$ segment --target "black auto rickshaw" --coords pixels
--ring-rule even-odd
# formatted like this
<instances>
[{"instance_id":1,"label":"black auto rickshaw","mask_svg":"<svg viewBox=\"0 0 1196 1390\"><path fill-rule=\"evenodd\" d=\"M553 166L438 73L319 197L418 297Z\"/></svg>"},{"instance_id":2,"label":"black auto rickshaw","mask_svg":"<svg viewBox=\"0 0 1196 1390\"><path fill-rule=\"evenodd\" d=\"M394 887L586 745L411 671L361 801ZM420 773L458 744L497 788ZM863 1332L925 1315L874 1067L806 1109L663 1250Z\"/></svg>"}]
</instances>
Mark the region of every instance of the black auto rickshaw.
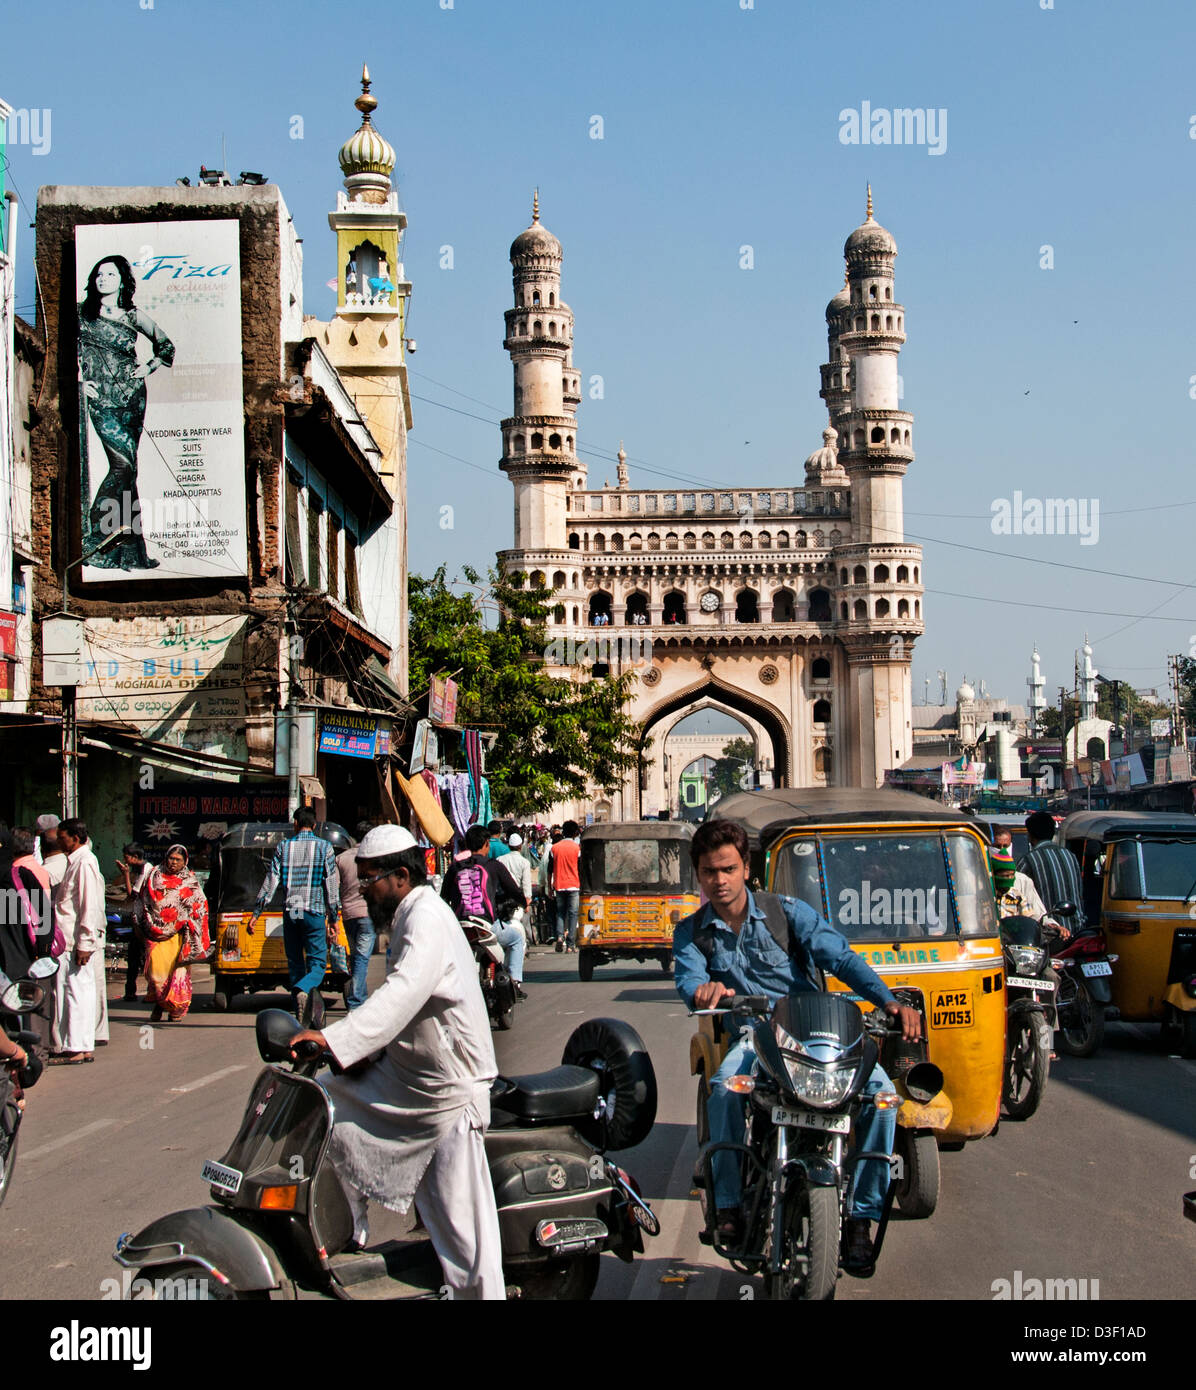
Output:
<instances>
[{"instance_id":1,"label":"black auto rickshaw","mask_svg":"<svg viewBox=\"0 0 1196 1390\"><path fill-rule=\"evenodd\" d=\"M284 893L279 884L252 936L246 930L254 912L257 897L277 846L295 833L291 823L244 822L228 831L219 843L213 874L216 884L211 914L216 924L216 951L212 964L214 976L213 1008L227 1010L236 995L291 987L283 936ZM357 844L347 830L333 822L320 822L314 832L331 844L336 854ZM333 969L330 955L323 988L338 992L346 1005L351 980L347 971ZM337 941L347 954L348 949L342 920L338 916Z\"/></svg>"}]
</instances>

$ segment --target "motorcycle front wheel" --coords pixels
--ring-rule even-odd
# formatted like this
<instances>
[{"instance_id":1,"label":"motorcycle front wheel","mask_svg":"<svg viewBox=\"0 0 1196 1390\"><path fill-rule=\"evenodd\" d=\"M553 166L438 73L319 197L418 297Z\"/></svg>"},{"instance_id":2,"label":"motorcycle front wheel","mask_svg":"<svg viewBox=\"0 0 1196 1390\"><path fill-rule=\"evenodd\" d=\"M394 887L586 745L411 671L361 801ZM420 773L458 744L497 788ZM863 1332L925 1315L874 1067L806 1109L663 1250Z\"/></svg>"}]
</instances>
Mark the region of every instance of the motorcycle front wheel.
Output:
<instances>
[{"instance_id":1,"label":"motorcycle front wheel","mask_svg":"<svg viewBox=\"0 0 1196 1390\"><path fill-rule=\"evenodd\" d=\"M132 1301L267 1301L271 1295L265 1291L242 1292L230 1284L224 1284L202 1267L184 1264L145 1267L138 1271L130 1286L129 1297Z\"/></svg>"},{"instance_id":2,"label":"motorcycle front wheel","mask_svg":"<svg viewBox=\"0 0 1196 1390\"><path fill-rule=\"evenodd\" d=\"M1080 1058L1092 1056L1100 1047L1105 1031L1104 1007L1094 1000L1084 982L1063 971L1060 982L1059 1010L1061 1022L1059 1029L1059 1049L1067 1055Z\"/></svg>"},{"instance_id":3,"label":"motorcycle front wheel","mask_svg":"<svg viewBox=\"0 0 1196 1390\"><path fill-rule=\"evenodd\" d=\"M1051 1031L1042 1015L1034 1013L1021 1015L1011 1034L1006 1069L1003 1100L1006 1117L1015 1120L1025 1120L1034 1114L1040 1105L1046 1085L1051 1045Z\"/></svg>"},{"instance_id":4,"label":"motorcycle front wheel","mask_svg":"<svg viewBox=\"0 0 1196 1390\"><path fill-rule=\"evenodd\" d=\"M772 1301L828 1301L834 1298L837 1281L840 1245L839 1196L837 1189L830 1187L811 1187L803 1182L792 1189L785 1199L783 1230L780 1235L783 1245L783 1268L778 1275L764 1274L766 1296ZM806 1272L802 1275L797 1267L796 1256L805 1256Z\"/></svg>"}]
</instances>

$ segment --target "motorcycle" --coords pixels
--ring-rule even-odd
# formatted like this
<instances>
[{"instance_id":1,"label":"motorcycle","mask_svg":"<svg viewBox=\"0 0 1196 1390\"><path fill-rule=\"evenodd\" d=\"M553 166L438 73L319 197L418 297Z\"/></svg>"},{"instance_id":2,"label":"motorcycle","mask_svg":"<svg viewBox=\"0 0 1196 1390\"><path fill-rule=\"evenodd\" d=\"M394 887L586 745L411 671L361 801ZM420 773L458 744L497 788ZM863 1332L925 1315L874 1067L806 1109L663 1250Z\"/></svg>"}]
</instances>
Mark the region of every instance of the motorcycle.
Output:
<instances>
[{"instance_id":1,"label":"motorcycle","mask_svg":"<svg viewBox=\"0 0 1196 1390\"><path fill-rule=\"evenodd\" d=\"M9 1192L16 1163L19 1131L24 1109L24 1093L35 1084L42 1074L43 1062L33 1049L42 1041L36 1032L11 1027L4 1022L6 1036L25 1050L27 1059L23 1066L0 1063L0 1206ZM48 956L34 960L25 978L15 983L0 971L0 1013L19 1016L37 1012L46 997L43 982L52 978L59 968L57 960Z\"/></svg>"},{"instance_id":2,"label":"motorcycle","mask_svg":"<svg viewBox=\"0 0 1196 1390\"><path fill-rule=\"evenodd\" d=\"M479 980L490 1018L499 1030L508 1030L513 1026L515 1005L518 999L515 984L505 966L505 954L495 935L492 925L482 918L471 916L462 920L461 925L472 948L479 967Z\"/></svg>"},{"instance_id":3,"label":"motorcycle","mask_svg":"<svg viewBox=\"0 0 1196 1390\"><path fill-rule=\"evenodd\" d=\"M343 1300L436 1298L444 1277L428 1240L389 1241L363 1250L352 1248L353 1221L343 1187L327 1156L333 1116L330 1099L313 1074L329 1058L315 1043L300 1044L298 1061L290 1061L292 1039L301 1029L291 1014L265 1009L255 1020L258 1051L267 1065L257 1078L234 1141L220 1160L205 1162L202 1172L214 1203L173 1213L118 1239L114 1260L138 1274L129 1287L145 1296L211 1300L290 1299L305 1291ZM659 1223L630 1175L607 1158L607 1151L634 1147L645 1139L655 1121L657 1094L652 1062L637 1032L619 1019L593 1019L579 1026L566 1043L561 1066L535 1075L498 1078L492 1089L492 1117L485 1144L498 1213L508 1297L588 1300L597 1284L601 1253L608 1250L627 1263L644 1250L643 1234L658 1235Z\"/></svg>"},{"instance_id":4,"label":"motorcycle","mask_svg":"<svg viewBox=\"0 0 1196 1390\"><path fill-rule=\"evenodd\" d=\"M749 1098L744 1144L708 1143L701 1152L696 1178L705 1225L698 1238L743 1273L763 1273L767 1298L779 1301L833 1300L844 1253L841 1247L843 1224L851 1215L851 1192L856 1165L867 1159L897 1167L891 1154L861 1150L846 1152L848 1138L864 1104L863 1091L890 1030L887 1015L878 1010L866 1014L842 993L807 993L770 1002L766 996L737 996L721 1007L694 1011L697 1016L729 1014L753 1030L757 1064L755 1074L730 1077L726 1089ZM735 1153L741 1165L743 1238L737 1249L721 1243L716 1224L712 1159L720 1151ZM942 1089L942 1073L925 1061L907 1070L903 1085L930 1099ZM891 1177L873 1242L872 1263L879 1257L895 1193ZM894 1088L872 1098L878 1109L898 1109L902 1098Z\"/></svg>"},{"instance_id":5,"label":"motorcycle","mask_svg":"<svg viewBox=\"0 0 1196 1390\"><path fill-rule=\"evenodd\" d=\"M1097 926L1085 930L1053 951L1051 963L1059 978L1057 1005L1058 1048L1068 1055L1081 1058L1091 1056L1100 1048L1108 1016L1117 1017L1112 1002L1111 978L1118 955L1109 955L1103 931Z\"/></svg>"},{"instance_id":6,"label":"motorcycle","mask_svg":"<svg viewBox=\"0 0 1196 1390\"><path fill-rule=\"evenodd\" d=\"M1051 967L1043 923L1033 917L1011 916L999 921L1005 962L1007 1026L1005 1075L1002 1098L1005 1115L1012 1120L1026 1120L1038 1110L1047 1084L1056 1014L1058 982ZM1073 910L1066 903L1052 911L1065 914Z\"/></svg>"}]
</instances>

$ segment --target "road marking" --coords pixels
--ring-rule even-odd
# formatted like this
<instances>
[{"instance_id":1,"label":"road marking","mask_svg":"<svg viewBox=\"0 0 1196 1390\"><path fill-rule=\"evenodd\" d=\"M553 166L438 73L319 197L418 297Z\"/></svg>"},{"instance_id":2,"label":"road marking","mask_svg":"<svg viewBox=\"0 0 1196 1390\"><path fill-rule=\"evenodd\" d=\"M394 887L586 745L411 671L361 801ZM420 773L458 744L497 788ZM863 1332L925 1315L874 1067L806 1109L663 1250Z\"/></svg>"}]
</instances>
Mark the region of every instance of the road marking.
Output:
<instances>
[{"instance_id":1,"label":"road marking","mask_svg":"<svg viewBox=\"0 0 1196 1390\"><path fill-rule=\"evenodd\" d=\"M28 1162L114 1125L116 1121L112 1119L103 1119L91 1123L29 1151L22 1151L20 1155L23 1161Z\"/></svg>"},{"instance_id":2,"label":"road marking","mask_svg":"<svg viewBox=\"0 0 1196 1390\"><path fill-rule=\"evenodd\" d=\"M247 1068L244 1064L239 1064L228 1067L207 1075L185 1085L171 1088L171 1094L181 1094L191 1092L218 1080L236 1073Z\"/></svg>"}]
</instances>

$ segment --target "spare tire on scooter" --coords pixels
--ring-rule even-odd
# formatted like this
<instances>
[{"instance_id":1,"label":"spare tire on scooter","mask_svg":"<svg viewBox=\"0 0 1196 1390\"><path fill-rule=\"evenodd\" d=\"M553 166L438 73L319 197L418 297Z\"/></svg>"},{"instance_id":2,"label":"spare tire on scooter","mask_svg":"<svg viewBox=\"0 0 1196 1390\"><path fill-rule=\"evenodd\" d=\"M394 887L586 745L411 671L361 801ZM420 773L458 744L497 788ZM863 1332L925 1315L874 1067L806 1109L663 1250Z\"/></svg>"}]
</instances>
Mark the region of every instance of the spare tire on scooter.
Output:
<instances>
[{"instance_id":1,"label":"spare tire on scooter","mask_svg":"<svg viewBox=\"0 0 1196 1390\"><path fill-rule=\"evenodd\" d=\"M561 1064L587 1067L599 1074L602 1097L614 1091L614 1113L610 1117L576 1122L577 1130L601 1151L629 1149L641 1143L653 1128L657 1109L657 1085L653 1066L644 1042L636 1030L623 1020L597 1017L580 1025L567 1040Z\"/></svg>"}]
</instances>

